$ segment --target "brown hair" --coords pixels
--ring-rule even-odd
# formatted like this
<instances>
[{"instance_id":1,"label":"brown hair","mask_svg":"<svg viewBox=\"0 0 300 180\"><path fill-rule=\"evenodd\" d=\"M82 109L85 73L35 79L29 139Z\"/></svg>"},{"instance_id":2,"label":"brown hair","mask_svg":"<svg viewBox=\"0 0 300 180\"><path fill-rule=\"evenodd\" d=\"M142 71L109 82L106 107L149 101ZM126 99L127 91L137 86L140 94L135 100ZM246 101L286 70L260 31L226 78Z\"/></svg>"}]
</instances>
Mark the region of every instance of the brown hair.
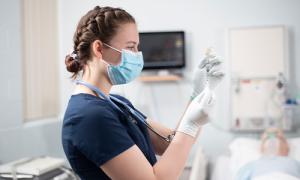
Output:
<instances>
[{"instance_id":1,"label":"brown hair","mask_svg":"<svg viewBox=\"0 0 300 180\"><path fill-rule=\"evenodd\" d=\"M66 56L65 61L66 67L69 72L73 72L72 78L75 78L90 58L90 54L91 45L95 40L99 40L104 43L108 43L113 38L117 31L120 25L126 23L135 23L135 19L127 12L123 9L110 7L101 7L97 6L91 10L85 15L81 18L77 26L76 31L73 38L74 44L74 51Z\"/></svg>"}]
</instances>

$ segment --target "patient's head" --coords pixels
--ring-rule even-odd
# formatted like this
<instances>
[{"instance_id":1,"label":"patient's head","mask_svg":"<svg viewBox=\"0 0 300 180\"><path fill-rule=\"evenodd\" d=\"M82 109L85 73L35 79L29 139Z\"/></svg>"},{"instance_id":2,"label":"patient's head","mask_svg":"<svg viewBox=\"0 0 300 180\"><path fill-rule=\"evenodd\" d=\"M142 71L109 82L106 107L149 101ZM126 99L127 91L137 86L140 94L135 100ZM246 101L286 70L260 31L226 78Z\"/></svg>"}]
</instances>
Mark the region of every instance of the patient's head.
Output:
<instances>
[{"instance_id":1,"label":"patient's head","mask_svg":"<svg viewBox=\"0 0 300 180\"><path fill-rule=\"evenodd\" d=\"M261 144L261 153L265 155L271 155L284 156L288 156L289 152L289 146L287 140L286 140L282 131L283 130L281 130L277 128L268 128L270 129L266 129L261 138L262 143Z\"/></svg>"}]
</instances>

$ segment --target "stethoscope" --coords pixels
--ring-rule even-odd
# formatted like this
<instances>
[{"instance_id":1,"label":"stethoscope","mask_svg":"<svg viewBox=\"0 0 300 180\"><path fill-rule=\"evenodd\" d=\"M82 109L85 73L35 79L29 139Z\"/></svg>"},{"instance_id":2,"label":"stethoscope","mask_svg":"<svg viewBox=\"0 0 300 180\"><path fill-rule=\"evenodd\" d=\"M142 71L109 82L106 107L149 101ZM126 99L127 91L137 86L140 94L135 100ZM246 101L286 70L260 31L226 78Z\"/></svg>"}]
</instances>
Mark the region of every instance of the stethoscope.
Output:
<instances>
[{"instance_id":1,"label":"stethoscope","mask_svg":"<svg viewBox=\"0 0 300 180\"><path fill-rule=\"evenodd\" d=\"M142 115L137 111L128 105L124 102L115 97L110 95L108 96L105 95L100 89L93 85L87 82L80 80L76 80L75 83L78 84L85 86L93 91L98 94L98 96L104 99L118 111L123 114L127 114L121 110L121 108L115 104L112 100L113 100L123 105L123 106L130 114L134 119L139 121L140 122L161 138L168 142L170 142L172 139L174 135L174 134L169 135L166 137L162 135L157 132L150 126Z\"/></svg>"}]
</instances>

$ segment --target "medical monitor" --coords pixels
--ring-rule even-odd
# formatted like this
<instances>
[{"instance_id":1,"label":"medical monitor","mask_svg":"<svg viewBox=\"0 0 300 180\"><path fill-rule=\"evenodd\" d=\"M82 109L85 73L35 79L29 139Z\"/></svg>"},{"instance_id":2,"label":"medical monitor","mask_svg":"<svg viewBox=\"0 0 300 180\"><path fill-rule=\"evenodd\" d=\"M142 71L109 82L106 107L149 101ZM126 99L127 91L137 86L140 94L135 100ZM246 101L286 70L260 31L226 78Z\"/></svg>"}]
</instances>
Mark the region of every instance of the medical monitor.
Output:
<instances>
[{"instance_id":1,"label":"medical monitor","mask_svg":"<svg viewBox=\"0 0 300 180\"><path fill-rule=\"evenodd\" d=\"M171 31L167 32L140 32L140 42L139 49L143 52L144 62L144 70L167 69L173 69L177 68L179 69L185 67L185 39L183 31Z\"/></svg>"}]
</instances>

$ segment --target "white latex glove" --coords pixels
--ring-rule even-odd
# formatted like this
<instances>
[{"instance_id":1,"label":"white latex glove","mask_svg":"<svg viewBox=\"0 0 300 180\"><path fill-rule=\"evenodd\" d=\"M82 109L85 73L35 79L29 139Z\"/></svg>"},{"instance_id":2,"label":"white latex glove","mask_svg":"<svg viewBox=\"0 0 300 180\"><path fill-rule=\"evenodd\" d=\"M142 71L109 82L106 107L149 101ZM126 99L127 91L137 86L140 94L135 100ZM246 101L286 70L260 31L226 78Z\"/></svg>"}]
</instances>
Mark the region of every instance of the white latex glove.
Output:
<instances>
[{"instance_id":1,"label":"white latex glove","mask_svg":"<svg viewBox=\"0 0 300 180\"><path fill-rule=\"evenodd\" d=\"M206 52L206 56L205 57L199 65L196 70L194 74L193 81L193 91L191 97L191 99L193 99L203 91L205 86L208 85L208 87L212 90L214 90L217 85L222 79L224 75L224 74L221 70L221 64L222 62L216 57L215 53L212 49L208 49Z\"/></svg>"},{"instance_id":2,"label":"white latex glove","mask_svg":"<svg viewBox=\"0 0 300 180\"><path fill-rule=\"evenodd\" d=\"M213 94L213 90L212 92L208 86L200 93L200 94L193 99L182 118L182 119L178 127L177 131L182 132L195 138L200 127L201 126L208 122L209 118L210 111L211 111L215 103L215 98Z\"/></svg>"}]
</instances>

